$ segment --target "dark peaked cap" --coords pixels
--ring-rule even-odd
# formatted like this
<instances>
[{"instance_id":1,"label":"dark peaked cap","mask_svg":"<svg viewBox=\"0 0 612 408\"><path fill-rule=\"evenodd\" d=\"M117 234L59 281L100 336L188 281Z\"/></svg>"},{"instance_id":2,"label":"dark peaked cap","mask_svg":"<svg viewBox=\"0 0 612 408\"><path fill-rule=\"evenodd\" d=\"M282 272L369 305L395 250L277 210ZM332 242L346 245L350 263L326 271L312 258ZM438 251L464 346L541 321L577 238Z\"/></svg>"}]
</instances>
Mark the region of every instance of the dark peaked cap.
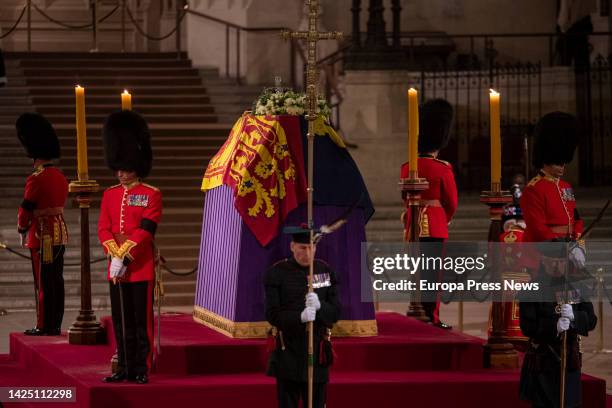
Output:
<instances>
[{"instance_id":1,"label":"dark peaked cap","mask_svg":"<svg viewBox=\"0 0 612 408\"><path fill-rule=\"evenodd\" d=\"M532 162L535 168L540 169L545 165L555 164L559 165L566 164L572 161L575 150L578 143L579 131L578 120L572 115L567 113L556 111L544 115L538 122L534 130L534 141Z\"/></svg>"},{"instance_id":2,"label":"dark peaked cap","mask_svg":"<svg viewBox=\"0 0 612 408\"><path fill-rule=\"evenodd\" d=\"M427 153L442 149L447 146L450 135L450 130L453 118L453 109L449 102L441 98L437 98L424 103L420 109L419 116L419 128L418 149L420 153Z\"/></svg>"},{"instance_id":3,"label":"dark peaked cap","mask_svg":"<svg viewBox=\"0 0 612 408\"><path fill-rule=\"evenodd\" d=\"M105 158L107 166L114 171L122 170L127 171L133 171L137 173L138 177L143 178L147 177L150 172L152 164L152 151L150 143L150 132L147 123L142 116L132 111L126 110L115 112L109 115L106 120L103 129L103 136L105 152Z\"/></svg>"},{"instance_id":4,"label":"dark peaked cap","mask_svg":"<svg viewBox=\"0 0 612 408\"><path fill-rule=\"evenodd\" d=\"M28 157L34 159L56 159L61 157L60 144L53 127L49 121L43 115L36 113L23 113L17 120L15 124L18 138L25 149Z\"/></svg>"}]
</instances>

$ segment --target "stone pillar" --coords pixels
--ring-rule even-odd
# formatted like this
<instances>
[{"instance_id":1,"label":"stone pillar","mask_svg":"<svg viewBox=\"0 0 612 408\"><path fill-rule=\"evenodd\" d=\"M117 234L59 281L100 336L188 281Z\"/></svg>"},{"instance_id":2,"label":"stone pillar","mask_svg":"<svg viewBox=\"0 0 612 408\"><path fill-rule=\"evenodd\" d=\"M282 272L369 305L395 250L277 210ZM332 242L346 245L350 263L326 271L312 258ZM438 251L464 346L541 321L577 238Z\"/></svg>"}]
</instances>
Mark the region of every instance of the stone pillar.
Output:
<instances>
[{"instance_id":1,"label":"stone pillar","mask_svg":"<svg viewBox=\"0 0 612 408\"><path fill-rule=\"evenodd\" d=\"M397 182L402 164L407 161L407 107L406 90L411 86L417 86L420 80L418 74L399 70L380 70L375 71L347 71L345 77L345 99L341 106L342 128L351 141L360 147L350 152L359 167L371 197L376 206L392 205L397 207L398 219L403 206L400 191Z\"/></svg>"}]
</instances>

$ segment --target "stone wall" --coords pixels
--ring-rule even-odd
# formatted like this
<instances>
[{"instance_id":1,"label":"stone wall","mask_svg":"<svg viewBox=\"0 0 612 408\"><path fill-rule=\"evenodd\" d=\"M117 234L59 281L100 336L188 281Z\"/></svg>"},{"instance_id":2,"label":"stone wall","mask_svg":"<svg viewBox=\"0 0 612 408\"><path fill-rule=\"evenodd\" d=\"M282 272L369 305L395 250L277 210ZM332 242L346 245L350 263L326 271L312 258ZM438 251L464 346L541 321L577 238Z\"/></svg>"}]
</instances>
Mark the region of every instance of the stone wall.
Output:
<instances>
[{"instance_id":1,"label":"stone wall","mask_svg":"<svg viewBox=\"0 0 612 408\"><path fill-rule=\"evenodd\" d=\"M345 136L359 147L351 152L361 170L373 200L377 205L400 204L400 197L397 184L399 180L399 168L407 159L407 113L406 91L411 86L420 86L420 74L400 71L351 71L346 74L345 83L346 91L345 100L341 107L342 128ZM574 74L572 70L565 68L545 68L542 73L542 114L556 110L575 112ZM480 89L470 89L472 93L479 92L482 96L480 109L482 109L486 120L488 113L488 83L483 83ZM479 109L474 102L469 106L460 103L466 100L464 96L465 89L458 89L459 96L456 100L461 101L455 107L456 113ZM459 136L459 156L454 168L461 170L468 159L461 145L464 136ZM570 182L577 183L577 157L569 167L567 177ZM510 112L516 112L516 105L520 103L525 110L528 98L525 92L520 98L514 98L511 103ZM502 120L510 120L504 113L507 107L504 101L504 88L502 83ZM533 99L533 121L537 120L537 109ZM428 97L443 96L441 92L437 94L429 94ZM486 137L488 122L484 126ZM507 185L510 180L503 180Z\"/></svg>"}]
</instances>

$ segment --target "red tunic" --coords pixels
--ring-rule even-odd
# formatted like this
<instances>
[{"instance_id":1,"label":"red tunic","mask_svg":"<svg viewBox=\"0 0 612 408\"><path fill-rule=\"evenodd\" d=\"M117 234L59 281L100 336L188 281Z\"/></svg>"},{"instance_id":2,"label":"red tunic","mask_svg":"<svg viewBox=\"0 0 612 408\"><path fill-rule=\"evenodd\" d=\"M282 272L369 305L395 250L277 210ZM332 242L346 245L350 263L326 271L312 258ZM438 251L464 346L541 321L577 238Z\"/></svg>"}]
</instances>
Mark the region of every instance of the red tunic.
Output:
<instances>
[{"instance_id":1,"label":"red tunic","mask_svg":"<svg viewBox=\"0 0 612 408\"><path fill-rule=\"evenodd\" d=\"M124 264L128 265L125 277L126 282L150 281L154 279L155 269L155 261L153 241L156 228L161 218L162 208L161 192L156 188L147 184L139 182L127 187L119 185L108 188L103 195L98 226L98 237L104 248L105 253L111 257L117 257L124 260ZM106 276L110 281L110 270Z\"/></svg>"},{"instance_id":2,"label":"red tunic","mask_svg":"<svg viewBox=\"0 0 612 408\"><path fill-rule=\"evenodd\" d=\"M526 224L524 242L541 242L569 236L573 239L578 239L583 231L583 221L578 214L573 190L570 184L563 180L541 173L532 179L524 190L521 200L521 206Z\"/></svg>"},{"instance_id":3,"label":"red tunic","mask_svg":"<svg viewBox=\"0 0 612 408\"><path fill-rule=\"evenodd\" d=\"M420 237L443 238L448 238L448 225L456 211L458 202L458 194L452 167L448 162L430 157L419 157L418 162L418 171L419 177L426 178L429 183L429 188L422 193L421 198L423 204L421 208ZM407 162L401 166L401 178L409 178L409 163ZM410 216L410 212L406 211L405 226L406 236L409 236Z\"/></svg>"},{"instance_id":4,"label":"red tunic","mask_svg":"<svg viewBox=\"0 0 612 408\"><path fill-rule=\"evenodd\" d=\"M64 221L63 212L65 203L68 196L68 183L63 173L51 164L46 164L39 167L27 178L24 193L24 198L18 212L18 233L28 232L26 247L33 249L40 248L40 241L41 235L51 246L66 245L68 238L67 229Z\"/></svg>"}]
</instances>

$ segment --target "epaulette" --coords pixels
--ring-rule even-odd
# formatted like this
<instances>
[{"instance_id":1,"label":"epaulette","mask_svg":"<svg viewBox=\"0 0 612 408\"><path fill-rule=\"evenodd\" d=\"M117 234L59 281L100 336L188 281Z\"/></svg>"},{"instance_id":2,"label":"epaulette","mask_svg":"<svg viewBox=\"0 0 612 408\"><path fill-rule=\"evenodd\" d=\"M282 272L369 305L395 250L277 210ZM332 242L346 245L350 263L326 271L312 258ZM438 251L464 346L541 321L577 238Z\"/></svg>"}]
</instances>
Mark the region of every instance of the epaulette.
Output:
<instances>
[{"instance_id":1,"label":"epaulette","mask_svg":"<svg viewBox=\"0 0 612 408\"><path fill-rule=\"evenodd\" d=\"M435 158L434 160L437 162L441 163L449 167L452 167L452 165L447 161Z\"/></svg>"},{"instance_id":2,"label":"epaulette","mask_svg":"<svg viewBox=\"0 0 612 408\"><path fill-rule=\"evenodd\" d=\"M32 176L37 176L42 173L45 169L45 168L41 166L37 168L33 171Z\"/></svg>"},{"instance_id":3,"label":"epaulette","mask_svg":"<svg viewBox=\"0 0 612 408\"><path fill-rule=\"evenodd\" d=\"M156 187L146 183L141 183L141 185L142 185L149 188L154 190L155 191L161 191Z\"/></svg>"},{"instance_id":4,"label":"epaulette","mask_svg":"<svg viewBox=\"0 0 612 408\"><path fill-rule=\"evenodd\" d=\"M120 182L119 184L118 184L108 187L108 190L110 190L121 186Z\"/></svg>"},{"instance_id":5,"label":"epaulette","mask_svg":"<svg viewBox=\"0 0 612 408\"><path fill-rule=\"evenodd\" d=\"M540 175L536 175L538 176L533 177L530 181L527 186L535 186L539 181L543 179L544 178Z\"/></svg>"}]
</instances>

